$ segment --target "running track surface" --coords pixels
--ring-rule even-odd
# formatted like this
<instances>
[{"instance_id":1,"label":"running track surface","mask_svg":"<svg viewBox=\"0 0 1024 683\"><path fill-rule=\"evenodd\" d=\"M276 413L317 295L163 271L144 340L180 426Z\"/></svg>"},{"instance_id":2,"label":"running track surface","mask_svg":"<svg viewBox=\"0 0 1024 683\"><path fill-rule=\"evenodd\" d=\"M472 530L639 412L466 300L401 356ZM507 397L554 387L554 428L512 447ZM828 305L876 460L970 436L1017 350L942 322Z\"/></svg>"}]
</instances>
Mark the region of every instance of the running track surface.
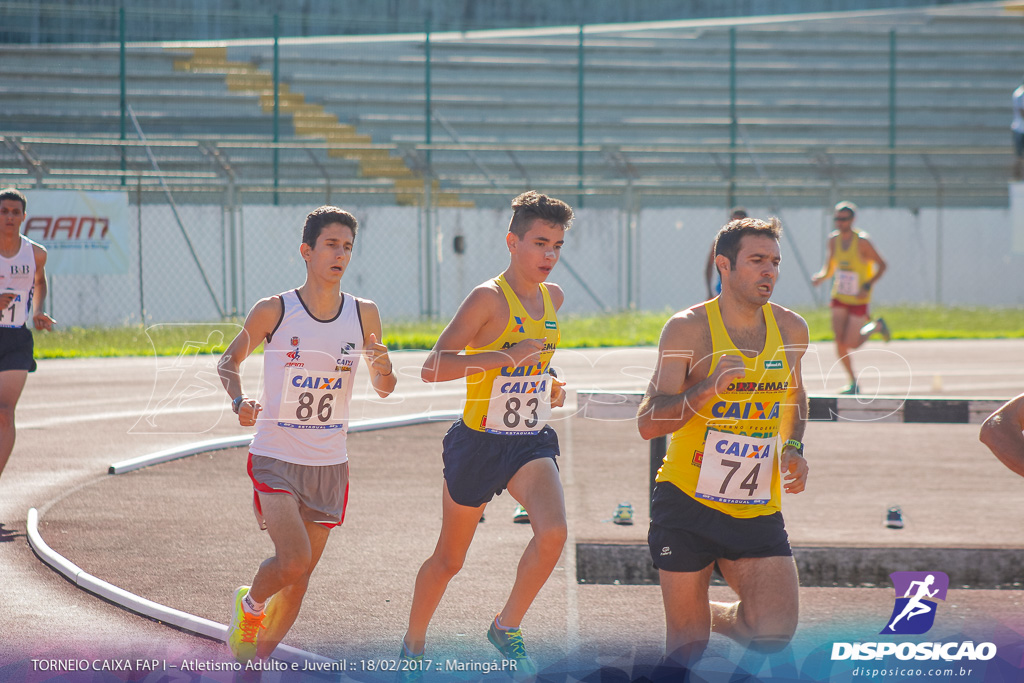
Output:
<instances>
[{"instance_id":1,"label":"running track surface","mask_svg":"<svg viewBox=\"0 0 1024 683\"><path fill-rule=\"evenodd\" d=\"M215 375L212 356L171 358L47 361L29 381L18 410L18 444L0 483L0 587L6 617L0 625L0 679L46 680L51 674L32 670L31 658L89 657L224 660L222 646L128 613L74 587L38 560L24 541L27 508L40 508L42 537L85 571L158 602L224 623L231 589L247 580L271 546L251 523L241 449L192 458L117 477L105 475L108 464L135 456L218 436L240 434ZM791 536L798 545L855 545L1024 547L1024 514L1019 503L1024 483L999 465L976 440L976 425L811 424L806 438L813 477L808 491L785 502ZM415 571L434 545L440 517L440 441L445 424L352 435L353 488L346 526L333 537L310 590L307 606L286 643L337 658L393 657L404 629ZM659 589L651 586L579 586L575 581L575 541L643 542L646 531L646 447L629 423L600 423L573 416L558 421L564 451L560 461L570 523L568 550L523 625L529 644L543 666L570 668L657 657L664 635ZM858 359L865 389L891 395L1008 398L1024 390L1023 341L937 341L869 344ZM462 573L453 582L431 627L429 646L440 655L481 662L493 656L482 634L511 584L516 559L529 537L529 527L510 524L513 503L504 495L492 501ZM892 589L803 588L799 642L813 648L842 630L861 640L874 638L892 608ZM555 360L574 388L643 390L654 362L653 349L560 351ZM1019 590L951 592L941 632L1024 633L1024 594ZM396 397L357 403L356 419L458 407L461 390L457 383L432 387L417 380L423 353L395 353L401 379ZM834 392L843 382L830 344L820 344L808 355L804 381L811 394ZM607 521L619 500L631 500L639 512L634 527L617 527ZM882 529L881 518L889 504L902 504L909 524L901 533ZM715 636L710 651L730 661L739 661L736 648ZM259 380L259 361L247 363L246 387L251 394ZM714 589L725 600L729 589Z\"/></svg>"}]
</instances>

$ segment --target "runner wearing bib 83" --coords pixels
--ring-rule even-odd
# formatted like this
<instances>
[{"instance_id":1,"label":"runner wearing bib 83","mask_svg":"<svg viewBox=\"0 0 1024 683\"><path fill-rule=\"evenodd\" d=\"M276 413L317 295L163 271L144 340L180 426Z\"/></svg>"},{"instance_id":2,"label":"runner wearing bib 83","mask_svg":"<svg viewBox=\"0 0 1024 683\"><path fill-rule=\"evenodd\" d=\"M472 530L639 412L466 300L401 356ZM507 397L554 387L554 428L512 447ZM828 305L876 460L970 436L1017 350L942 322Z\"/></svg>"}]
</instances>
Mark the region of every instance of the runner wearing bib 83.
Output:
<instances>
[{"instance_id":1,"label":"runner wearing bib 83","mask_svg":"<svg viewBox=\"0 0 1024 683\"><path fill-rule=\"evenodd\" d=\"M506 350L513 345L526 339L546 339L537 364L520 367L505 365L478 373L467 378L467 396L462 422L471 429L495 434L522 435L538 434L544 427L551 415L550 395L552 386L549 370L550 360L561 338L555 309L547 286L543 283L539 285L543 299L543 316L539 319L532 318L509 285L503 274L492 280L500 288L509 308L508 322L502 334L491 343L478 348L466 347L467 356L489 351Z\"/></svg>"},{"instance_id":2,"label":"runner wearing bib 83","mask_svg":"<svg viewBox=\"0 0 1024 683\"><path fill-rule=\"evenodd\" d=\"M442 521L436 548L419 570L401 653L403 671L398 680L408 682L421 677L427 628L449 582L461 568L486 504L505 490L528 512L533 536L517 563L516 578L505 604L487 631L487 638L506 659L513 660L520 676L537 672L526 652L520 627L523 617L556 565L567 537L564 497L556 463L559 452L558 436L548 423L552 407L561 406L565 398L564 383L554 377L549 366L560 337L556 313L565 298L560 287L546 282L559 257L574 213L563 201L530 191L512 200L513 213L505 239L510 256L508 268L499 276L475 286L441 334L424 363L420 376L426 383L467 379L467 396L462 418L453 424L443 439Z\"/></svg>"}]
</instances>

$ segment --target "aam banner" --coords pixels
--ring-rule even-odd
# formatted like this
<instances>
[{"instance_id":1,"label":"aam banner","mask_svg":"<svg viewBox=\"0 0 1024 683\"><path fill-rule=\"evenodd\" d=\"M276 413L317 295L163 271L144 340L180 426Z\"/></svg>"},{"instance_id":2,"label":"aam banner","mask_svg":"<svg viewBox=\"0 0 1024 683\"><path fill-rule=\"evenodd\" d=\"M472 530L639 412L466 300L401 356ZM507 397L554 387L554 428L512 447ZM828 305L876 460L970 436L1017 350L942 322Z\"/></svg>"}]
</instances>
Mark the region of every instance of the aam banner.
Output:
<instances>
[{"instance_id":1,"label":"aam banner","mask_svg":"<svg viewBox=\"0 0 1024 683\"><path fill-rule=\"evenodd\" d=\"M128 244L130 217L127 193L42 190L27 190L27 217L23 225L23 234L47 248L46 268L49 275L70 275L124 274L128 272L129 263Z\"/></svg>"}]
</instances>

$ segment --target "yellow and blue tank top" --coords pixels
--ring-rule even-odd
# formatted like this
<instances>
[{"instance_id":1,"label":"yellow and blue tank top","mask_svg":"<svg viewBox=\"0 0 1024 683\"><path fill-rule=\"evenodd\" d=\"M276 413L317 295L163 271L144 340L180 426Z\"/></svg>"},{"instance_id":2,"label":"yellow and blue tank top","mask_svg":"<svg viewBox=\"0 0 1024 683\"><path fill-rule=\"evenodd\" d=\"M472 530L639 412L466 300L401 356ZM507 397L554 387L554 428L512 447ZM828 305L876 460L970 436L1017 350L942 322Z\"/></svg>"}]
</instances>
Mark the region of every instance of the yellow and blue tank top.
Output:
<instances>
[{"instance_id":1,"label":"yellow and blue tank top","mask_svg":"<svg viewBox=\"0 0 1024 683\"><path fill-rule=\"evenodd\" d=\"M744 361L746 372L742 379L733 382L710 401L680 429L673 433L662 465L655 481L671 483L703 504L735 517L746 518L775 513L781 509L780 478L778 452L782 405L789 386L790 370L781 335L770 304L762 307L767 330L764 347L756 357L748 357L736 348L724 326L717 297L705 304L712 340L712 360L708 373L713 373L722 354L739 355Z\"/></svg>"},{"instance_id":2,"label":"yellow and blue tank top","mask_svg":"<svg viewBox=\"0 0 1024 683\"><path fill-rule=\"evenodd\" d=\"M853 235L848 245L844 248L841 234L836 236L831 266L833 270L832 298L846 304L856 305L870 303L870 290L865 297L859 296L860 288L862 284L873 276L875 271L875 262L862 259L859 249L859 243L861 239L866 239L867 235L860 231L853 231Z\"/></svg>"},{"instance_id":3,"label":"yellow and blue tank top","mask_svg":"<svg viewBox=\"0 0 1024 683\"><path fill-rule=\"evenodd\" d=\"M544 305L543 316L535 320L527 312L504 276L500 275L495 280L505 297L509 310L509 318L504 330L492 343L482 347L466 347L467 355L490 351L507 349L521 340L547 338L537 365L515 368L511 364L467 376L467 396L462 419L466 426L478 431L523 435L537 433L542 429L550 413L550 377L547 373L551 358L560 340L560 331L555 309L545 284L540 284Z\"/></svg>"}]
</instances>

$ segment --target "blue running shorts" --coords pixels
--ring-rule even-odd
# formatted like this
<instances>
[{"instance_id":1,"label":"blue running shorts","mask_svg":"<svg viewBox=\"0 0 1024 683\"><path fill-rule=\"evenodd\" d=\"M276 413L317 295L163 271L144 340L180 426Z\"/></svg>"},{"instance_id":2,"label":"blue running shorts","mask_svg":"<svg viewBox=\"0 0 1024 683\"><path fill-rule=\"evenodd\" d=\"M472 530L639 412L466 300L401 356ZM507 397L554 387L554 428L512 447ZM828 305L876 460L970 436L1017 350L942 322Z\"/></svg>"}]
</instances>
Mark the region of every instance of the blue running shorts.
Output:
<instances>
[{"instance_id":1,"label":"blue running shorts","mask_svg":"<svg viewBox=\"0 0 1024 683\"><path fill-rule=\"evenodd\" d=\"M37 365L33 357L34 343L32 332L25 326L15 328L11 327L0 327L0 371L15 370L26 370L30 372L36 372Z\"/></svg>"},{"instance_id":2,"label":"blue running shorts","mask_svg":"<svg viewBox=\"0 0 1024 683\"><path fill-rule=\"evenodd\" d=\"M556 458L559 454L557 433L548 425L535 435L510 435L481 432L468 428L461 419L455 422L448 431L443 441L444 477L453 500L461 506L478 507L488 502L506 488L511 478L528 462L542 458Z\"/></svg>"}]
</instances>

